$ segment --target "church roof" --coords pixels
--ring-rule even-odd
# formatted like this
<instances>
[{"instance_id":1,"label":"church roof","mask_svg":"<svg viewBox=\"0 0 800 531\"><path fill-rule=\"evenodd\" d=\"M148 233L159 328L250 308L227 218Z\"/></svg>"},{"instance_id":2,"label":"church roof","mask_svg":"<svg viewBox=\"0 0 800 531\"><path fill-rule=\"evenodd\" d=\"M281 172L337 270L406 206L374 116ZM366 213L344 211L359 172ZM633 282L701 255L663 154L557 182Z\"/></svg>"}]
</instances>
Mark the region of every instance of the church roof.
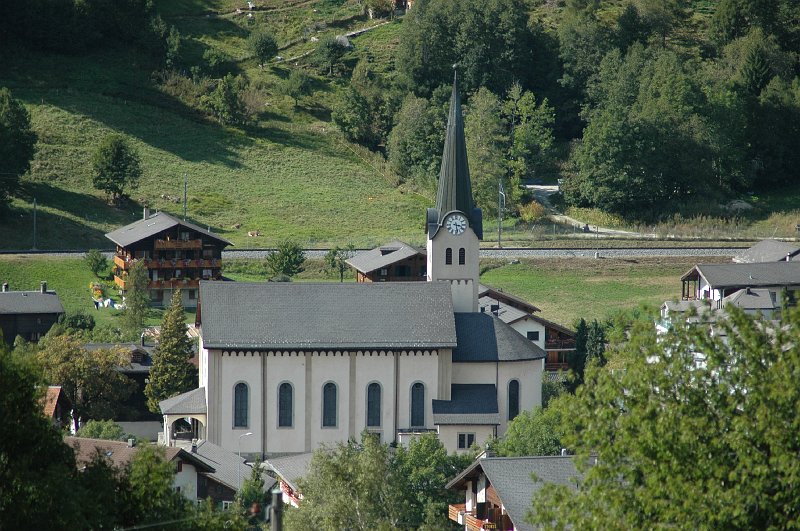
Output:
<instances>
[{"instance_id":1,"label":"church roof","mask_svg":"<svg viewBox=\"0 0 800 531\"><path fill-rule=\"evenodd\" d=\"M426 256L426 251L411 246L399 240L395 240L379 247L361 252L345 261L355 269L365 274L388 266L416 255Z\"/></svg>"},{"instance_id":2,"label":"church roof","mask_svg":"<svg viewBox=\"0 0 800 531\"><path fill-rule=\"evenodd\" d=\"M448 283L410 282L367 283L271 283L218 282L200 281L200 314L203 343L206 348L239 349L394 349L449 348L456 346L456 333L450 287Z\"/></svg>"},{"instance_id":3,"label":"church roof","mask_svg":"<svg viewBox=\"0 0 800 531\"><path fill-rule=\"evenodd\" d=\"M497 399L496 387L492 384L451 384L451 400L432 400L434 423L438 425L459 424L498 425L500 421Z\"/></svg>"},{"instance_id":4,"label":"church roof","mask_svg":"<svg viewBox=\"0 0 800 531\"><path fill-rule=\"evenodd\" d=\"M163 231L179 225L189 228L195 231L218 241L225 245L232 245L232 243L226 239L192 223L180 220L164 212L157 212L157 213L145 219L141 219L135 222L110 232L105 235L111 241L122 247L126 247L145 238L155 235Z\"/></svg>"},{"instance_id":5,"label":"church roof","mask_svg":"<svg viewBox=\"0 0 800 531\"><path fill-rule=\"evenodd\" d=\"M433 236L444 221L445 216L453 211L459 211L466 215L469 220L470 226L479 238L482 238L482 218L480 209L475 208L472 192L464 131L464 126L456 71L454 78L446 134L440 170L435 209L429 209L427 222L429 238Z\"/></svg>"},{"instance_id":6,"label":"church roof","mask_svg":"<svg viewBox=\"0 0 800 531\"><path fill-rule=\"evenodd\" d=\"M483 313L456 313L455 322L458 344L454 350L452 358L453 362L485 362L534 360L546 358L546 352L523 336L500 319L492 315Z\"/></svg>"}]
</instances>

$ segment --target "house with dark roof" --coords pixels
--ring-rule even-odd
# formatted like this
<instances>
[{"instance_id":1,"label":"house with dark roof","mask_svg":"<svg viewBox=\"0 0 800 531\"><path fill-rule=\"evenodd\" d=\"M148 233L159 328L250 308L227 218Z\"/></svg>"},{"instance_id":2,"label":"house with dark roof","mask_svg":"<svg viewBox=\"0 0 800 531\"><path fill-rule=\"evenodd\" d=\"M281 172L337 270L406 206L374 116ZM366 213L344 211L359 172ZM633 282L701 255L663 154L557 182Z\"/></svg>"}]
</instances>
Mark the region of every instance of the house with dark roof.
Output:
<instances>
[{"instance_id":1,"label":"house with dark roof","mask_svg":"<svg viewBox=\"0 0 800 531\"><path fill-rule=\"evenodd\" d=\"M576 469L572 456L552 457L481 457L447 484L445 488L464 491L465 500L463 504L450 505L448 515L450 520L462 526L468 531L495 529L499 531L533 531L534 527L526 521L527 515L532 508L532 501L540 489L546 484L564 485L577 488L582 476Z\"/></svg>"},{"instance_id":2,"label":"house with dark roof","mask_svg":"<svg viewBox=\"0 0 800 531\"><path fill-rule=\"evenodd\" d=\"M174 290L181 289L184 307L195 307L197 303L197 291L200 280L221 280L222 252L231 242L222 237L194 224L176 218L164 212L151 213L146 207L142 219L106 234L107 238L117 246L113 261L114 280L123 294L127 288L127 276L132 263L142 260L147 268L149 280L148 286L151 303L157 306L169 305Z\"/></svg>"},{"instance_id":3,"label":"house with dark roof","mask_svg":"<svg viewBox=\"0 0 800 531\"><path fill-rule=\"evenodd\" d=\"M425 281L427 274L427 262L426 251L412 246L399 240L395 240L379 247L357 253L346 261L356 271L356 282L383 282L406 281Z\"/></svg>"},{"instance_id":4,"label":"house with dark roof","mask_svg":"<svg viewBox=\"0 0 800 531\"><path fill-rule=\"evenodd\" d=\"M64 309L56 292L47 289L47 283L43 281L38 291L10 291L8 283L4 282L0 294L0 331L4 340L8 345L12 345L18 335L27 341L37 341L46 334L64 313Z\"/></svg>"},{"instance_id":5,"label":"house with dark roof","mask_svg":"<svg viewBox=\"0 0 800 531\"><path fill-rule=\"evenodd\" d=\"M268 472L275 477L279 484L284 502L293 506L298 507L302 499L302 494L299 489L299 485L298 481L308 473L311 463L313 457L313 453L296 454L276 457L265 460L263 465Z\"/></svg>"},{"instance_id":6,"label":"house with dark roof","mask_svg":"<svg viewBox=\"0 0 800 531\"><path fill-rule=\"evenodd\" d=\"M796 292L800 291L800 261L782 261L778 262L768 262L721 264L698 264L681 277L682 285L682 300L710 300L716 308L721 308L723 299L743 289L764 289L779 293L786 292L791 301L796 300Z\"/></svg>"},{"instance_id":7,"label":"house with dark roof","mask_svg":"<svg viewBox=\"0 0 800 531\"><path fill-rule=\"evenodd\" d=\"M732 258L734 263L759 263L768 262L791 261L800 257L800 247L791 243L773 239L766 239L759 242Z\"/></svg>"},{"instance_id":8,"label":"house with dark roof","mask_svg":"<svg viewBox=\"0 0 800 531\"><path fill-rule=\"evenodd\" d=\"M435 208L426 210L426 282L278 283L201 282L196 324L200 332L199 355L199 389L162 402L166 441L171 439L175 418L188 417L196 421L197 435L234 452L240 450L251 457L311 452L324 445L357 438L366 430L387 443L404 444L423 433L436 432L448 450L466 452L472 444L484 445L489 437L503 435L510 420L520 412L541 405L541 383L545 356L544 350L521 335L497 316L479 311L479 245L482 234L482 215L472 199L458 89L454 83Z\"/></svg>"}]
</instances>

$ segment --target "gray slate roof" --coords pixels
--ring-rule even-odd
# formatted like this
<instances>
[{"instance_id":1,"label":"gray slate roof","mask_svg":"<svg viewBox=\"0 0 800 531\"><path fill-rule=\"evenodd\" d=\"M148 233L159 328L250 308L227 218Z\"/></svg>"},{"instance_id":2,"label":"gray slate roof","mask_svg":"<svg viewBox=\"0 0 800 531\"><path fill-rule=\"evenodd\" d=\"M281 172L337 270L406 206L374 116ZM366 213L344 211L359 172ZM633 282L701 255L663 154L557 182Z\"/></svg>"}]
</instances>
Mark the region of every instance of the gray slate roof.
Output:
<instances>
[{"instance_id":1,"label":"gray slate roof","mask_svg":"<svg viewBox=\"0 0 800 531\"><path fill-rule=\"evenodd\" d=\"M134 361L131 359L130 365L126 366L120 367L120 371L124 373L149 373L152 366L152 355L156 348L152 346L143 346L137 343L86 343L81 346L87 351L119 349L128 353L133 358L135 354L140 361Z\"/></svg>"},{"instance_id":2,"label":"gray slate roof","mask_svg":"<svg viewBox=\"0 0 800 531\"><path fill-rule=\"evenodd\" d=\"M518 332L498 318L492 315L483 313L456 313L455 318L456 331L458 339L458 345L453 351L453 362L486 362L534 360L546 358L545 351L524 337Z\"/></svg>"},{"instance_id":3,"label":"gray slate roof","mask_svg":"<svg viewBox=\"0 0 800 531\"><path fill-rule=\"evenodd\" d=\"M207 348L265 349L375 349L448 348L457 345L450 288L447 283L409 282L371 283L259 283L200 281L200 296L203 344Z\"/></svg>"},{"instance_id":4,"label":"gray slate roof","mask_svg":"<svg viewBox=\"0 0 800 531\"><path fill-rule=\"evenodd\" d=\"M479 284L479 288L478 293L480 298L485 296L496 300L505 299L513 302L515 306L521 306L529 313L533 313L541 311L539 308L527 301L504 291L487 286L483 284Z\"/></svg>"},{"instance_id":5,"label":"gray slate roof","mask_svg":"<svg viewBox=\"0 0 800 531\"><path fill-rule=\"evenodd\" d=\"M697 274L701 275L710 284L713 289L730 288L779 286L800 285L800 261L795 262L773 262L738 264L699 264L683 276L682 280L688 279Z\"/></svg>"},{"instance_id":6,"label":"gray slate roof","mask_svg":"<svg viewBox=\"0 0 800 531\"><path fill-rule=\"evenodd\" d=\"M297 481L308 473L313 455L313 453L303 453L279 457L264 460L264 465L271 470L288 484L294 491L298 491Z\"/></svg>"},{"instance_id":7,"label":"gray slate roof","mask_svg":"<svg viewBox=\"0 0 800 531\"><path fill-rule=\"evenodd\" d=\"M164 212L159 212L145 219L141 219L104 235L109 239L122 247L126 247L131 244L169 229L178 225L184 226L227 245L233 245L230 241L222 237L194 224L176 218Z\"/></svg>"},{"instance_id":8,"label":"gray slate roof","mask_svg":"<svg viewBox=\"0 0 800 531\"><path fill-rule=\"evenodd\" d=\"M361 252L346 260L348 264L357 270L365 274L388 266L419 254L425 257L426 251L411 246L399 240L395 240L379 247L369 250Z\"/></svg>"},{"instance_id":9,"label":"gray slate roof","mask_svg":"<svg viewBox=\"0 0 800 531\"><path fill-rule=\"evenodd\" d=\"M725 297L722 302L723 306L732 305L745 310L771 310L779 307L779 301L776 293L765 289L748 289L740 290L733 294Z\"/></svg>"},{"instance_id":10,"label":"gray slate roof","mask_svg":"<svg viewBox=\"0 0 800 531\"><path fill-rule=\"evenodd\" d=\"M576 488L581 476L576 469L572 457L490 457L479 459L453 480L447 484L446 488L462 488L466 478L477 477L482 471L491 483L517 530L533 531L533 526L525 521L525 517L530 509L532 501L545 484L557 484L570 486Z\"/></svg>"},{"instance_id":11,"label":"gray slate roof","mask_svg":"<svg viewBox=\"0 0 800 531\"><path fill-rule=\"evenodd\" d=\"M208 441L204 440L198 442L196 452L191 454L196 456L202 461L210 466L214 471L205 474L218 482L238 491L244 481L250 477L252 467L246 464L244 458L240 459L238 455ZM265 484L265 490L271 489L276 482L272 477L264 476ZM239 468L241 465L241 483L237 482L239 478Z\"/></svg>"},{"instance_id":12,"label":"gray slate roof","mask_svg":"<svg viewBox=\"0 0 800 531\"><path fill-rule=\"evenodd\" d=\"M10 291L8 292L0 292L0 314L54 314L64 313L64 309L57 294L53 291L48 291L44 293L40 291Z\"/></svg>"},{"instance_id":13,"label":"gray slate roof","mask_svg":"<svg viewBox=\"0 0 800 531\"><path fill-rule=\"evenodd\" d=\"M500 423L496 387L492 384L451 384L451 400L432 400L434 424L440 425L453 424L463 424L496 425Z\"/></svg>"},{"instance_id":14,"label":"gray slate roof","mask_svg":"<svg viewBox=\"0 0 800 531\"><path fill-rule=\"evenodd\" d=\"M772 239L767 239L759 242L734 257L733 261L737 263L751 263L770 262L785 261L787 256L794 257L800 255L800 247L790 243Z\"/></svg>"},{"instance_id":15,"label":"gray slate roof","mask_svg":"<svg viewBox=\"0 0 800 531\"><path fill-rule=\"evenodd\" d=\"M485 313L489 314L493 305L500 306L497 315L504 323L510 324L526 317L530 316L530 314L516 308L503 303L489 296L481 296L478 302L479 308Z\"/></svg>"},{"instance_id":16,"label":"gray slate roof","mask_svg":"<svg viewBox=\"0 0 800 531\"><path fill-rule=\"evenodd\" d=\"M162 401L159 404L162 414L184 414L188 415L193 414L207 414L206 400L204 387L200 387L196 389Z\"/></svg>"}]
</instances>

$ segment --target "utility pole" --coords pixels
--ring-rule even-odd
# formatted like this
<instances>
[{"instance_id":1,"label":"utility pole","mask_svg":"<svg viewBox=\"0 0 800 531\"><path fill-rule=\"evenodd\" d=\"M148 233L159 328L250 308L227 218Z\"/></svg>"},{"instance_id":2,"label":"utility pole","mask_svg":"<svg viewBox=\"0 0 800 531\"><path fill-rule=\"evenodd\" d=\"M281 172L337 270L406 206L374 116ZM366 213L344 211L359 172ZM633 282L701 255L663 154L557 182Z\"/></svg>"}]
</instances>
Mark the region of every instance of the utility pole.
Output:
<instances>
[{"instance_id":1,"label":"utility pole","mask_svg":"<svg viewBox=\"0 0 800 531\"><path fill-rule=\"evenodd\" d=\"M35 197L33 200L33 243L32 247L35 251L37 247L37 234L36 236L37 228L37 202Z\"/></svg>"},{"instance_id":2,"label":"utility pole","mask_svg":"<svg viewBox=\"0 0 800 531\"><path fill-rule=\"evenodd\" d=\"M187 213L187 185L188 187L187 178L187 173L184 173L184 180L183 203L183 220L186 221Z\"/></svg>"},{"instance_id":3,"label":"utility pole","mask_svg":"<svg viewBox=\"0 0 800 531\"><path fill-rule=\"evenodd\" d=\"M498 180L498 248L502 248L501 238L502 232L502 216L505 205L506 198L503 187L502 180Z\"/></svg>"}]
</instances>

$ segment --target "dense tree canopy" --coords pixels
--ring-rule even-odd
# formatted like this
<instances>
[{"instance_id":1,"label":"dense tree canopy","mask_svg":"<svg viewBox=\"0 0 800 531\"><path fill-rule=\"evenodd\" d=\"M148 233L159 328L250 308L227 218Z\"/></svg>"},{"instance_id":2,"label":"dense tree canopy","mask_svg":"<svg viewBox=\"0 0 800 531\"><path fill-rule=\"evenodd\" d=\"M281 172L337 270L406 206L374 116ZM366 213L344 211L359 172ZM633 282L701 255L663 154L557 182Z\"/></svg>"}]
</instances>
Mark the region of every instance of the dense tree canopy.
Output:
<instances>
[{"instance_id":1,"label":"dense tree canopy","mask_svg":"<svg viewBox=\"0 0 800 531\"><path fill-rule=\"evenodd\" d=\"M658 337L651 322L633 324L625 341L614 345L615 366L624 370L611 370L589 366L585 383L571 400L558 401L565 445L576 453L578 463L592 462L595 466L583 467L585 478L577 493L561 487L547 487L535 502L536 522L558 528L642 529L646 528L789 529L798 521L799 493L795 486L800 470L798 432L800 428L800 389L794 380L800 369L800 309L785 310L778 323L748 316L734 309L709 332L709 325L675 323L672 330Z\"/></svg>"},{"instance_id":2,"label":"dense tree canopy","mask_svg":"<svg viewBox=\"0 0 800 531\"><path fill-rule=\"evenodd\" d=\"M142 171L140 158L136 151L122 135L112 134L101 140L92 157L93 183L96 189L106 193L115 204L129 195L130 191L137 188Z\"/></svg>"},{"instance_id":3,"label":"dense tree canopy","mask_svg":"<svg viewBox=\"0 0 800 531\"><path fill-rule=\"evenodd\" d=\"M5 213L11 196L16 192L20 176L29 170L31 161L33 157L36 140L36 135L31 128L30 115L21 102L13 98L9 89L0 86L0 215Z\"/></svg>"}]
</instances>

